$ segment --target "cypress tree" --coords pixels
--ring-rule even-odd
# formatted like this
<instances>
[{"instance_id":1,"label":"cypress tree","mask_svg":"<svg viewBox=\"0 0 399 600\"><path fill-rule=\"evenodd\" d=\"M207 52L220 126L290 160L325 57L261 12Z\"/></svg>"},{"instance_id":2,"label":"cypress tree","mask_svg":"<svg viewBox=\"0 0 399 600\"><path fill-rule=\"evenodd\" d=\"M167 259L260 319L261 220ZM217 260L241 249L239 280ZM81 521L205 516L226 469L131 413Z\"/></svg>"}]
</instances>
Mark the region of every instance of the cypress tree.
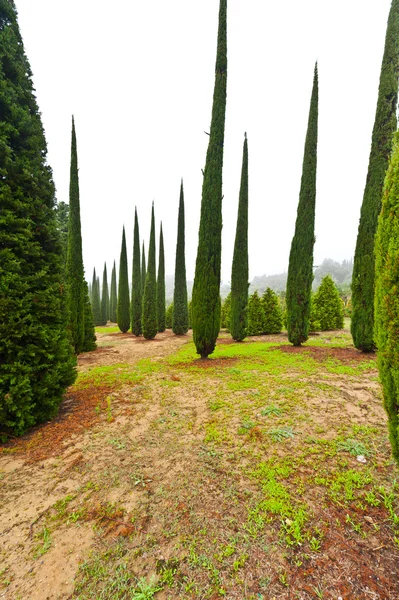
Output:
<instances>
[{"instance_id":1,"label":"cypress tree","mask_svg":"<svg viewBox=\"0 0 399 600\"><path fill-rule=\"evenodd\" d=\"M259 296L257 290L249 297L248 306L248 335L254 336L263 334L265 317L264 313L262 300Z\"/></svg>"},{"instance_id":2,"label":"cypress tree","mask_svg":"<svg viewBox=\"0 0 399 600\"><path fill-rule=\"evenodd\" d=\"M66 272L68 295L68 308L69 320L68 324L73 346L77 355L82 351L85 334L84 329L85 298L84 289L84 272L82 250L79 189L76 134L74 120L72 116L71 157L70 172L69 205L68 244Z\"/></svg>"},{"instance_id":3,"label":"cypress tree","mask_svg":"<svg viewBox=\"0 0 399 600\"><path fill-rule=\"evenodd\" d=\"M98 279L96 275L96 271L94 267L93 273L92 288L92 306L93 320L95 325L97 326L101 324L101 307L100 292Z\"/></svg>"},{"instance_id":4,"label":"cypress tree","mask_svg":"<svg viewBox=\"0 0 399 600\"><path fill-rule=\"evenodd\" d=\"M203 180L201 210L198 247L192 298L193 335L197 353L204 359L214 351L220 327L220 314L221 308L220 293L221 245L222 215L222 180L224 137L226 102L227 67L227 0L220 0L217 54L215 72L215 82L210 133Z\"/></svg>"},{"instance_id":5,"label":"cypress tree","mask_svg":"<svg viewBox=\"0 0 399 600\"><path fill-rule=\"evenodd\" d=\"M1 116L0 139L0 384L0 439L7 439L9 435L19 435L36 423L47 420L56 414L66 388L76 377L76 361L68 336L62 311L63 284L61 246L55 211L55 191L51 169L46 163L47 148L39 111L33 91L32 75L19 30L14 2L0 0L0 96Z\"/></svg>"},{"instance_id":6,"label":"cypress tree","mask_svg":"<svg viewBox=\"0 0 399 600\"><path fill-rule=\"evenodd\" d=\"M141 323L142 317L142 283L141 276L140 253L139 228L137 212L137 208L135 208L134 234L133 251L132 278L132 288L131 311L131 325L132 333L137 336L140 336L142 332L142 327Z\"/></svg>"},{"instance_id":7,"label":"cypress tree","mask_svg":"<svg viewBox=\"0 0 399 600\"><path fill-rule=\"evenodd\" d=\"M319 323L321 331L341 329L344 327L344 307L337 288L330 275L326 275L323 279L319 287L312 300L312 313L313 321Z\"/></svg>"},{"instance_id":8,"label":"cypress tree","mask_svg":"<svg viewBox=\"0 0 399 600\"><path fill-rule=\"evenodd\" d=\"M110 301L110 320L113 324L117 322L117 291L116 268L115 261L114 261L111 278Z\"/></svg>"},{"instance_id":9,"label":"cypress tree","mask_svg":"<svg viewBox=\"0 0 399 600\"><path fill-rule=\"evenodd\" d=\"M56 212L58 228L60 235L62 250L62 261L65 269L66 265L68 246L68 234L69 212L69 205L61 201L56 204Z\"/></svg>"},{"instance_id":10,"label":"cypress tree","mask_svg":"<svg viewBox=\"0 0 399 600\"><path fill-rule=\"evenodd\" d=\"M222 303L221 306L221 328L228 330L226 331L230 331L231 313L231 291L226 297Z\"/></svg>"},{"instance_id":11,"label":"cypress tree","mask_svg":"<svg viewBox=\"0 0 399 600\"><path fill-rule=\"evenodd\" d=\"M375 347L373 334L374 322L374 283L375 273L374 240L377 227L378 218L381 208L381 199L385 173L387 169L392 146L392 137L397 128L398 83L399 67L399 0L393 0L388 19L384 53L382 63L375 120L373 131L367 178L364 193L355 252L352 282L352 311L351 330L355 347L366 352L372 351Z\"/></svg>"},{"instance_id":12,"label":"cypress tree","mask_svg":"<svg viewBox=\"0 0 399 600\"><path fill-rule=\"evenodd\" d=\"M262 297L262 302L264 314L263 331L264 334L271 334L280 333L282 329L282 313L277 295L269 286L265 291Z\"/></svg>"},{"instance_id":13,"label":"cypress tree","mask_svg":"<svg viewBox=\"0 0 399 600\"><path fill-rule=\"evenodd\" d=\"M237 341L241 341L246 337L247 321L248 289L249 284L248 281L248 150L247 137L245 133L239 201L236 233L232 266L231 287L230 331L233 339Z\"/></svg>"},{"instance_id":14,"label":"cypress tree","mask_svg":"<svg viewBox=\"0 0 399 600\"><path fill-rule=\"evenodd\" d=\"M88 284L84 279L84 296L85 300L84 307L84 312L85 326L84 330L83 351L84 352L92 351L96 349L96 339L94 321L91 303L89 296Z\"/></svg>"},{"instance_id":15,"label":"cypress tree","mask_svg":"<svg viewBox=\"0 0 399 600\"><path fill-rule=\"evenodd\" d=\"M109 302L110 304L109 295L108 285L107 272L106 263L104 263L103 278L102 292L101 301L101 324L106 325L109 318Z\"/></svg>"},{"instance_id":16,"label":"cypress tree","mask_svg":"<svg viewBox=\"0 0 399 600\"><path fill-rule=\"evenodd\" d=\"M122 333L126 333L130 326L130 303L129 292L128 271L127 254L125 232L124 226L123 229L119 269L119 279L117 305L117 324Z\"/></svg>"},{"instance_id":17,"label":"cypress tree","mask_svg":"<svg viewBox=\"0 0 399 600\"><path fill-rule=\"evenodd\" d=\"M165 281L165 270L164 247L163 237L162 222L160 228L159 255L158 269L157 286L157 295L156 299L157 305L157 318L158 332L162 332L165 331L165 317L166 303L165 288L166 290Z\"/></svg>"},{"instance_id":18,"label":"cypress tree","mask_svg":"<svg viewBox=\"0 0 399 600\"><path fill-rule=\"evenodd\" d=\"M385 180L382 199L382 208L378 223L375 247L376 260L375 300L375 339L378 349L378 365L383 391L384 406L388 416L389 435L394 458L399 465L399 297L398 293L399 281L399 134L395 133L392 156Z\"/></svg>"},{"instance_id":19,"label":"cypress tree","mask_svg":"<svg viewBox=\"0 0 399 600\"><path fill-rule=\"evenodd\" d=\"M158 330L157 323L157 295L156 268L155 227L154 203L152 207L151 225L148 258L148 267L146 277L143 297L142 318L142 326L143 336L147 339L154 339Z\"/></svg>"},{"instance_id":20,"label":"cypress tree","mask_svg":"<svg viewBox=\"0 0 399 600\"><path fill-rule=\"evenodd\" d=\"M176 251L175 266L174 292L173 305L173 318L172 331L177 335L183 335L187 333L189 326L187 289L185 255L185 223L184 198L183 181L181 181L178 217L178 225Z\"/></svg>"},{"instance_id":21,"label":"cypress tree","mask_svg":"<svg viewBox=\"0 0 399 600\"><path fill-rule=\"evenodd\" d=\"M288 339L295 346L299 346L308 339L312 282L313 278L313 259L316 186L317 155L318 113L318 72L316 63L315 69L307 132L305 144L301 185L295 231L291 246L288 271L286 300L287 304L287 319Z\"/></svg>"},{"instance_id":22,"label":"cypress tree","mask_svg":"<svg viewBox=\"0 0 399 600\"><path fill-rule=\"evenodd\" d=\"M143 240L142 248L142 252L141 271L141 278L142 285L141 287L142 295L143 297L145 287L146 273L146 266L145 251L144 242Z\"/></svg>"},{"instance_id":23,"label":"cypress tree","mask_svg":"<svg viewBox=\"0 0 399 600\"><path fill-rule=\"evenodd\" d=\"M173 310L174 312L173 300L168 306L165 313L165 325L167 329L171 329L173 325Z\"/></svg>"}]
</instances>

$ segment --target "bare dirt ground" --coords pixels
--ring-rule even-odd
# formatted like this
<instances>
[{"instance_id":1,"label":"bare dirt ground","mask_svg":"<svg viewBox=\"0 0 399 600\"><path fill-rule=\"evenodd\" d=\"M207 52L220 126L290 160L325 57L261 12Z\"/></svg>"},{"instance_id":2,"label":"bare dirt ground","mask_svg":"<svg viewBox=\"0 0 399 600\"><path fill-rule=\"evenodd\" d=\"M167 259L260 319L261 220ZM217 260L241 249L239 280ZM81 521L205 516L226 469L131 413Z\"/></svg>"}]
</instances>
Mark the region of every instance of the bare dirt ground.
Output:
<instances>
[{"instance_id":1,"label":"bare dirt ground","mask_svg":"<svg viewBox=\"0 0 399 600\"><path fill-rule=\"evenodd\" d=\"M79 357L79 379L66 396L57 419L0 448L0 597L8 600L87 599L205 598L292 599L326 598L395 600L399 598L399 520L395 467L392 463L374 358L354 351L346 334L336 333L298 349L287 346L284 335L253 338L251 343L233 344L223 335L214 359L199 362L186 337L177 337L166 331L151 342L123 334L98 335L99 349Z\"/></svg>"}]
</instances>

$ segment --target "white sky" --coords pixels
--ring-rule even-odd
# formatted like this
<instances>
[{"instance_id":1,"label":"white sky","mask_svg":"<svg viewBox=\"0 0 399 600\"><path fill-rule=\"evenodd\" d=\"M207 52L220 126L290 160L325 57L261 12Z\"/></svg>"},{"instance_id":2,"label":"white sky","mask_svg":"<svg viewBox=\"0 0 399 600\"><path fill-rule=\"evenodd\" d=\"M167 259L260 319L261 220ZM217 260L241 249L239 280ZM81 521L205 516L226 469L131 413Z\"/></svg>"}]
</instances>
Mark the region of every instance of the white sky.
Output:
<instances>
[{"instance_id":1,"label":"white sky","mask_svg":"<svg viewBox=\"0 0 399 600\"><path fill-rule=\"evenodd\" d=\"M54 173L58 199L68 202L71 117L74 113L77 132L84 262L89 281L94 265L100 274L106 260L109 274L114 259L119 262L122 228L125 224L131 269L134 206L138 208L141 239L148 245L151 205L154 199L157 233L163 221L167 273L172 275L174 268L180 178L184 178L186 217L186 255L187 277L193 279L197 246L202 178L211 116L219 0L112 0L34 0L16 0L22 37L30 64L48 143L48 159ZM327 257L341 260L353 257L367 167L390 0L284 0L228 0L228 90L225 139L222 265L222 279L229 282L235 233L244 133L248 131L249 157L249 247L250 277L286 270L296 216L314 64L318 60L320 90L315 265Z\"/></svg>"}]
</instances>

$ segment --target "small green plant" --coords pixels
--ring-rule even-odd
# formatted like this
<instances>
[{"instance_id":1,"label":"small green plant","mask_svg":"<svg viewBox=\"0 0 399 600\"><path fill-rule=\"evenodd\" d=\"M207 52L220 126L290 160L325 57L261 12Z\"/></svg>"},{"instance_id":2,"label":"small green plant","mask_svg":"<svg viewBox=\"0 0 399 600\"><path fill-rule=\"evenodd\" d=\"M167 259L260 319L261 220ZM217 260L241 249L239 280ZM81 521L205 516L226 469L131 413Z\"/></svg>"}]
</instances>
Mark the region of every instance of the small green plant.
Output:
<instances>
[{"instance_id":1,"label":"small green plant","mask_svg":"<svg viewBox=\"0 0 399 600\"><path fill-rule=\"evenodd\" d=\"M279 407L273 404L262 409L261 414L263 416L280 416L283 412L283 410Z\"/></svg>"},{"instance_id":2,"label":"small green plant","mask_svg":"<svg viewBox=\"0 0 399 600\"><path fill-rule=\"evenodd\" d=\"M37 547L35 552L34 554L34 558L37 558L45 554L50 548L52 544L51 536L50 535L50 531L45 527L44 527L41 534L37 536L42 539L42 543Z\"/></svg>"},{"instance_id":3,"label":"small green plant","mask_svg":"<svg viewBox=\"0 0 399 600\"><path fill-rule=\"evenodd\" d=\"M296 434L291 427L283 427L281 428L275 428L267 432L272 438L274 442L280 442L288 438L293 438L295 434Z\"/></svg>"},{"instance_id":4,"label":"small green plant","mask_svg":"<svg viewBox=\"0 0 399 600\"><path fill-rule=\"evenodd\" d=\"M343 451L347 452L353 456L357 456L361 455L366 456L370 454L370 452L363 443L353 439L345 439L347 440L337 442L337 451Z\"/></svg>"},{"instance_id":5,"label":"small green plant","mask_svg":"<svg viewBox=\"0 0 399 600\"><path fill-rule=\"evenodd\" d=\"M136 588L132 596L132 600L151 600L157 592L162 590L162 586L158 585L155 575L148 581L144 578L138 579Z\"/></svg>"},{"instance_id":6,"label":"small green plant","mask_svg":"<svg viewBox=\"0 0 399 600\"><path fill-rule=\"evenodd\" d=\"M247 433L257 425L252 421L248 419L242 422L240 427L238 430L238 434L241 435Z\"/></svg>"}]
</instances>

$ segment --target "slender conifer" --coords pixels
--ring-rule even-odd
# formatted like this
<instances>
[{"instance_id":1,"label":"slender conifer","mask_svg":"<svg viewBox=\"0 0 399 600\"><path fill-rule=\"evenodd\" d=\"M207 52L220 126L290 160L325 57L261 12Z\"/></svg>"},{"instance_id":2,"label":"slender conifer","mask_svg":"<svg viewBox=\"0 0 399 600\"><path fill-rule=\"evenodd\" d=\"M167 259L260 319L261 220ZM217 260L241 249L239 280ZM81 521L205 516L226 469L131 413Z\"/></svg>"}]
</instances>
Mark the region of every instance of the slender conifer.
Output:
<instances>
[{"instance_id":1,"label":"slender conifer","mask_svg":"<svg viewBox=\"0 0 399 600\"><path fill-rule=\"evenodd\" d=\"M165 331L165 319L166 303L165 288L166 290L165 281L165 269L164 246L163 237L162 222L160 228L159 255L158 269L157 286L157 318L158 332L162 332Z\"/></svg>"},{"instance_id":2,"label":"slender conifer","mask_svg":"<svg viewBox=\"0 0 399 600\"><path fill-rule=\"evenodd\" d=\"M106 325L109 318L109 302L110 304L109 296L108 281L107 274L107 270L106 263L104 263L103 278L102 286L101 305L101 317L102 325Z\"/></svg>"},{"instance_id":3,"label":"slender conifer","mask_svg":"<svg viewBox=\"0 0 399 600\"><path fill-rule=\"evenodd\" d=\"M385 174L388 166L392 145L392 137L397 128L398 86L399 66L399 0L393 0L388 19L384 53L382 63L376 113L373 131L367 178L364 193L355 252L352 282L352 311L351 330L355 347L365 352L373 351L375 347L373 331L374 325L374 293L375 267L374 247L378 218L381 208L381 200Z\"/></svg>"},{"instance_id":4,"label":"slender conifer","mask_svg":"<svg viewBox=\"0 0 399 600\"><path fill-rule=\"evenodd\" d=\"M217 54L215 72L215 82L211 126L203 180L201 210L198 247L192 301L193 336L197 352L204 359L214 351L220 327L220 314L221 308L220 293L221 245L222 215L222 180L224 137L226 104L227 66L227 0L220 0Z\"/></svg>"},{"instance_id":5,"label":"slender conifer","mask_svg":"<svg viewBox=\"0 0 399 600\"><path fill-rule=\"evenodd\" d=\"M299 346L308 339L310 312L311 292L313 276L313 256L316 190L318 117L318 72L316 63L314 74L313 89L311 99L307 134L305 144L301 185L295 231L291 246L288 270L286 299L287 303L287 325L289 341L295 346Z\"/></svg>"},{"instance_id":6,"label":"slender conifer","mask_svg":"<svg viewBox=\"0 0 399 600\"><path fill-rule=\"evenodd\" d=\"M96 339L94 321L93 315L92 308L89 296L88 285L86 281L84 281L84 295L85 299L84 310L85 327L84 329L85 335L83 343L83 352L87 352L92 351L96 349Z\"/></svg>"},{"instance_id":7,"label":"slender conifer","mask_svg":"<svg viewBox=\"0 0 399 600\"><path fill-rule=\"evenodd\" d=\"M248 150L247 137L245 133L239 201L236 234L232 267L231 284L231 300L230 323L230 331L233 339L237 341L241 341L247 336L247 327L248 287L248 181Z\"/></svg>"},{"instance_id":8,"label":"slender conifer","mask_svg":"<svg viewBox=\"0 0 399 600\"><path fill-rule=\"evenodd\" d=\"M115 262L114 260L111 278L110 299L110 320L113 324L117 322L117 290L116 267Z\"/></svg>"},{"instance_id":9,"label":"slender conifer","mask_svg":"<svg viewBox=\"0 0 399 600\"><path fill-rule=\"evenodd\" d=\"M172 328L174 334L183 335L187 333L189 327L188 310L187 285L186 276L185 253L185 225L184 198L183 181L181 181L179 205L178 218L178 226L176 252L175 267L174 293L173 304L173 315Z\"/></svg>"},{"instance_id":10,"label":"slender conifer","mask_svg":"<svg viewBox=\"0 0 399 600\"><path fill-rule=\"evenodd\" d=\"M92 286L92 309L94 325L97 326L101 324L101 306L100 291L98 279L96 275L96 271L94 267L93 273Z\"/></svg>"},{"instance_id":11,"label":"slender conifer","mask_svg":"<svg viewBox=\"0 0 399 600\"><path fill-rule=\"evenodd\" d=\"M141 276L142 288L141 286L142 295L143 297L145 286L146 274L147 270L146 269L146 264L145 251L144 240L143 242L142 247L142 251L141 270Z\"/></svg>"},{"instance_id":12,"label":"slender conifer","mask_svg":"<svg viewBox=\"0 0 399 600\"><path fill-rule=\"evenodd\" d=\"M142 332L142 284L141 275L140 252L139 227L137 212L137 208L135 208L134 233L133 252L132 275L132 287L131 310L131 325L132 333L137 336L140 336Z\"/></svg>"},{"instance_id":13,"label":"slender conifer","mask_svg":"<svg viewBox=\"0 0 399 600\"><path fill-rule=\"evenodd\" d=\"M117 324L122 333L126 333L130 326L130 302L129 293L128 270L127 254L125 232L125 228L123 227L122 241L121 248L119 271L118 297L117 302Z\"/></svg>"},{"instance_id":14,"label":"slender conifer","mask_svg":"<svg viewBox=\"0 0 399 600\"><path fill-rule=\"evenodd\" d=\"M155 227L154 204L152 206L151 225L149 246L148 259L148 266L146 276L143 299L142 326L143 336L147 339L153 339L156 335L158 330L157 323L157 296L156 273L156 260L155 237Z\"/></svg>"}]
</instances>

